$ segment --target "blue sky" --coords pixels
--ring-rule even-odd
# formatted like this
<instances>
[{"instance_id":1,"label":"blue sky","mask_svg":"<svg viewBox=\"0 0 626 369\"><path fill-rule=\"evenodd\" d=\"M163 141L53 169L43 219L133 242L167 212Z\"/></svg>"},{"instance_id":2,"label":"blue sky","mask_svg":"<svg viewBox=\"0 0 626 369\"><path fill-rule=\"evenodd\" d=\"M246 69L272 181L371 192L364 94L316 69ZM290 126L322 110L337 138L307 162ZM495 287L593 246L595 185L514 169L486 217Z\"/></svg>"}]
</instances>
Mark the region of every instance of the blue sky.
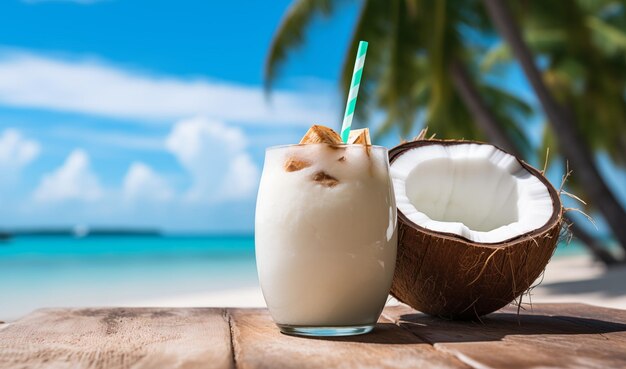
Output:
<instances>
[{"instance_id":1,"label":"blue sky","mask_svg":"<svg viewBox=\"0 0 626 369\"><path fill-rule=\"evenodd\" d=\"M142 226L157 227L176 232L252 232L256 191L266 146L297 142L311 123L323 123L338 128L344 102L337 89L338 75L356 16L358 2L344 5L332 19L315 20L305 48L295 53L283 70L270 104L264 99L262 87L263 63L273 34L290 1L111 0L5 0L0 5L0 203L0 225L8 228L42 225ZM519 71L512 70L505 79L521 95L532 96ZM538 132L540 116L528 128ZM397 141L393 136L382 143L392 147Z\"/></svg>"},{"instance_id":2,"label":"blue sky","mask_svg":"<svg viewBox=\"0 0 626 369\"><path fill-rule=\"evenodd\" d=\"M342 105L335 84L357 8L345 6L332 21L317 20L307 48L295 54L286 67L268 106L262 92L262 73L265 56L274 31L290 1L242 1L234 2L106 0L102 1L10 0L0 4L0 103L0 190L0 224L8 228L38 225L60 226L76 224L154 226L173 231L251 232L256 191L265 146L296 142L311 122L338 125Z\"/></svg>"}]
</instances>

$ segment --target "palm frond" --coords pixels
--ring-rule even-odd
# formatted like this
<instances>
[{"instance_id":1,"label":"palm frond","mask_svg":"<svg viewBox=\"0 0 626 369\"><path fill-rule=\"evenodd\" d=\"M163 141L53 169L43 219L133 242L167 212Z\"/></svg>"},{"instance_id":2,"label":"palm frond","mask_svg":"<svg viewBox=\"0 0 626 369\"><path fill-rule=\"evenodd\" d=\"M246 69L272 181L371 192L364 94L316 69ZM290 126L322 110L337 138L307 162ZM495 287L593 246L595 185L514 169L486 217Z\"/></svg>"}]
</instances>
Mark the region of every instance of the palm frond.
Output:
<instances>
[{"instance_id":1,"label":"palm frond","mask_svg":"<svg viewBox=\"0 0 626 369\"><path fill-rule=\"evenodd\" d=\"M613 26L607 23L598 17L596 16L588 16L585 23L591 29L601 45L608 53L622 52L626 52L626 31Z\"/></svg>"},{"instance_id":2,"label":"palm frond","mask_svg":"<svg viewBox=\"0 0 626 369\"><path fill-rule=\"evenodd\" d=\"M512 54L507 44L503 42L499 42L491 47L483 57L480 63L480 68L482 72L487 72L495 68L495 66L503 63L511 61L513 58Z\"/></svg>"},{"instance_id":3,"label":"palm frond","mask_svg":"<svg viewBox=\"0 0 626 369\"><path fill-rule=\"evenodd\" d=\"M537 157L541 159L546 155L547 149L552 154L545 159L546 163L545 164L547 168L555 160L556 154L559 152L558 141L551 126L548 122L543 122L543 129L541 141L536 153Z\"/></svg>"},{"instance_id":4,"label":"palm frond","mask_svg":"<svg viewBox=\"0 0 626 369\"><path fill-rule=\"evenodd\" d=\"M386 70L380 85L378 97L380 105L388 111L388 121L394 121L398 125L403 136L408 135L414 123L417 106L415 105L410 93L414 85L419 78L423 78L416 69L414 61L420 46L414 31L415 24L415 18L405 7L406 3L401 0L395 0L392 10L391 25L391 30L389 34L389 55Z\"/></svg>"},{"instance_id":5,"label":"palm frond","mask_svg":"<svg viewBox=\"0 0 626 369\"><path fill-rule=\"evenodd\" d=\"M527 119L533 115L535 111L530 104L522 99L518 96L500 87L489 84L482 84L481 89L483 96L492 107L503 111L511 115L518 115L519 117Z\"/></svg>"},{"instance_id":6,"label":"palm frond","mask_svg":"<svg viewBox=\"0 0 626 369\"><path fill-rule=\"evenodd\" d=\"M359 93L359 107L355 112L355 118L356 122L367 120L374 105L370 103L376 82L380 81L384 68L386 52L388 45L388 25L390 14L390 7L386 4L376 1L365 1L362 7L343 62L340 77L340 85L343 96L347 96L350 86L354 63L354 57L358 49L359 40L367 40L370 45L368 49L367 56Z\"/></svg>"},{"instance_id":7,"label":"palm frond","mask_svg":"<svg viewBox=\"0 0 626 369\"><path fill-rule=\"evenodd\" d=\"M334 8L335 1L331 0L296 0L287 11L280 24L271 43L264 70L264 78L266 91L269 91L277 75L277 72L282 63L286 60L288 52L304 43L304 35L307 28L315 16L319 14L327 16L331 14Z\"/></svg>"},{"instance_id":8,"label":"palm frond","mask_svg":"<svg viewBox=\"0 0 626 369\"><path fill-rule=\"evenodd\" d=\"M431 91L432 95L429 105L428 119L432 119L433 116L437 114L442 105L441 103L444 98L444 93L443 88L445 85L446 72L447 72L444 49L446 32L446 0L435 2L433 14L433 18L432 40L429 49L429 56L432 69L433 87Z\"/></svg>"}]
</instances>

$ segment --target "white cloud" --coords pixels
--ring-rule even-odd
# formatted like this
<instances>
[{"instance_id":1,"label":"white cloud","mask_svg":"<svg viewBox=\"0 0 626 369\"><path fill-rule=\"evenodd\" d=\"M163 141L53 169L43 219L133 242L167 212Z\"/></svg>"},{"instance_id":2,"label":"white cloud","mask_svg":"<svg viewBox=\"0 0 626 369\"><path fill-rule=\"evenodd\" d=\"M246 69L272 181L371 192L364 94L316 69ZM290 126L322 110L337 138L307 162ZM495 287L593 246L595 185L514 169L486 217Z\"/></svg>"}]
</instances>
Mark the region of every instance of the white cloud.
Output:
<instances>
[{"instance_id":1,"label":"white cloud","mask_svg":"<svg viewBox=\"0 0 626 369\"><path fill-rule=\"evenodd\" d=\"M173 192L165 179L155 172L152 168L145 164L140 162L134 162L130 167L124 179L123 186L123 193L125 198L131 202L138 201L165 201L172 198Z\"/></svg>"},{"instance_id":2,"label":"white cloud","mask_svg":"<svg viewBox=\"0 0 626 369\"><path fill-rule=\"evenodd\" d=\"M98 145L116 149L118 148L125 149L151 151L162 151L165 149L163 141L163 134L159 135L143 131L136 133L117 131L112 132L103 130L99 127L94 129L90 128L86 129L81 127L71 126L65 127L54 127L45 133L55 138L68 139L80 142L91 147L91 146Z\"/></svg>"},{"instance_id":3,"label":"white cloud","mask_svg":"<svg viewBox=\"0 0 626 369\"><path fill-rule=\"evenodd\" d=\"M0 105L35 108L83 113L101 116L149 121L160 121L177 120L200 115L218 120L262 124L290 124L309 126L313 121L330 123L337 120L334 94L324 93L296 93L276 91L268 104L261 87L199 79L189 80L164 76L155 76L113 66L92 59L68 60L20 51L0 50Z\"/></svg>"},{"instance_id":4,"label":"white cloud","mask_svg":"<svg viewBox=\"0 0 626 369\"><path fill-rule=\"evenodd\" d=\"M94 201L100 199L103 194L103 190L97 177L91 170L89 156L82 149L77 149L71 152L63 164L53 172L45 175L33 195L34 199L39 202L59 202L69 200Z\"/></svg>"},{"instance_id":5,"label":"white cloud","mask_svg":"<svg viewBox=\"0 0 626 369\"><path fill-rule=\"evenodd\" d=\"M9 128L4 130L0 136L0 168L19 169L36 159L40 152L40 147L39 142L25 138L18 130Z\"/></svg>"},{"instance_id":6,"label":"white cloud","mask_svg":"<svg viewBox=\"0 0 626 369\"><path fill-rule=\"evenodd\" d=\"M177 158L193 178L193 184L188 193L189 198L195 200L223 201L229 199L239 199L251 197L256 187L260 173L259 169L253 162L246 149L247 144L246 139L241 129L227 126L221 122L199 117L192 119L180 121L174 127L166 142L166 146Z\"/></svg>"},{"instance_id":7,"label":"white cloud","mask_svg":"<svg viewBox=\"0 0 626 369\"><path fill-rule=\"evenodd\" d=\"M256 165L252 161L249 155L245 153L239 153L230 160L230 167L223 180L223 185L220 192L220 195L227 199L230 198L246 197L253 193L259 180L260 172Z\"/></svg>"}]
</instances>

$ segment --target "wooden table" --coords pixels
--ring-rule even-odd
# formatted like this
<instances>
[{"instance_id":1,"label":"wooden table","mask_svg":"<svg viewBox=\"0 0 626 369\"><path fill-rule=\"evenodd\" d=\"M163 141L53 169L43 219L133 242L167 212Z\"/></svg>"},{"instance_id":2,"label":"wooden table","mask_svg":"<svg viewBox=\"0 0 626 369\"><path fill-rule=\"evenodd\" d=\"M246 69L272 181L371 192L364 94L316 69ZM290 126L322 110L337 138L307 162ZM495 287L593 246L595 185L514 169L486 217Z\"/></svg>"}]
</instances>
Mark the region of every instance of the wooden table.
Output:
<instances>
[{"instance_id":1,"label":"wooden table","mask_svg":"<svg viewBox=\"0 0 626 369\"><path fill-rule=\"evenodd\" d=\"M265 309L176 308L45 309L37 311L14 323L0 325L0 368L291 368L547 368L626 368L626 310L616 310L577 304L535 304L532 311L522 311L518 317L516 309L506 308L485 318L481 322L455 322L432 318L403 306L386 308L374 332L367 335L339 338L303 338L280 334Z\"/></svg>"}]
</instances>

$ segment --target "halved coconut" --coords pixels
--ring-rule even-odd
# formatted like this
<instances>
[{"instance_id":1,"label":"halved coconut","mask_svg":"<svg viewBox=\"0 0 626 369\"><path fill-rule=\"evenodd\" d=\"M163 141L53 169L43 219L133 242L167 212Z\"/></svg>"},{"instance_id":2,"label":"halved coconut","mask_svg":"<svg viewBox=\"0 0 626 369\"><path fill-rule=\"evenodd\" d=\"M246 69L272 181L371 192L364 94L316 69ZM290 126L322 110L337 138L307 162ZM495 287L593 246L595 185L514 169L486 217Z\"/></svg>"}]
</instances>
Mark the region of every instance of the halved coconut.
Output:
<instances>
[{"instance_id":1,"label":"halved coconut","mask_svg":"<svg viewBox=\"0 0 626 369\"><path fill-rule=\"evenodd\" d=\"M399 238L397 262L391 292L399 300L425 313L442 317L468 319L490 313L503 307L525 292L543 271L553 253L559 237L562 214L561 202L556 190L540 172L497 147L484 143L464 141L422 140L401 144L390 151L390 169L398 208Z\"/></svg>"}]
</instances>

